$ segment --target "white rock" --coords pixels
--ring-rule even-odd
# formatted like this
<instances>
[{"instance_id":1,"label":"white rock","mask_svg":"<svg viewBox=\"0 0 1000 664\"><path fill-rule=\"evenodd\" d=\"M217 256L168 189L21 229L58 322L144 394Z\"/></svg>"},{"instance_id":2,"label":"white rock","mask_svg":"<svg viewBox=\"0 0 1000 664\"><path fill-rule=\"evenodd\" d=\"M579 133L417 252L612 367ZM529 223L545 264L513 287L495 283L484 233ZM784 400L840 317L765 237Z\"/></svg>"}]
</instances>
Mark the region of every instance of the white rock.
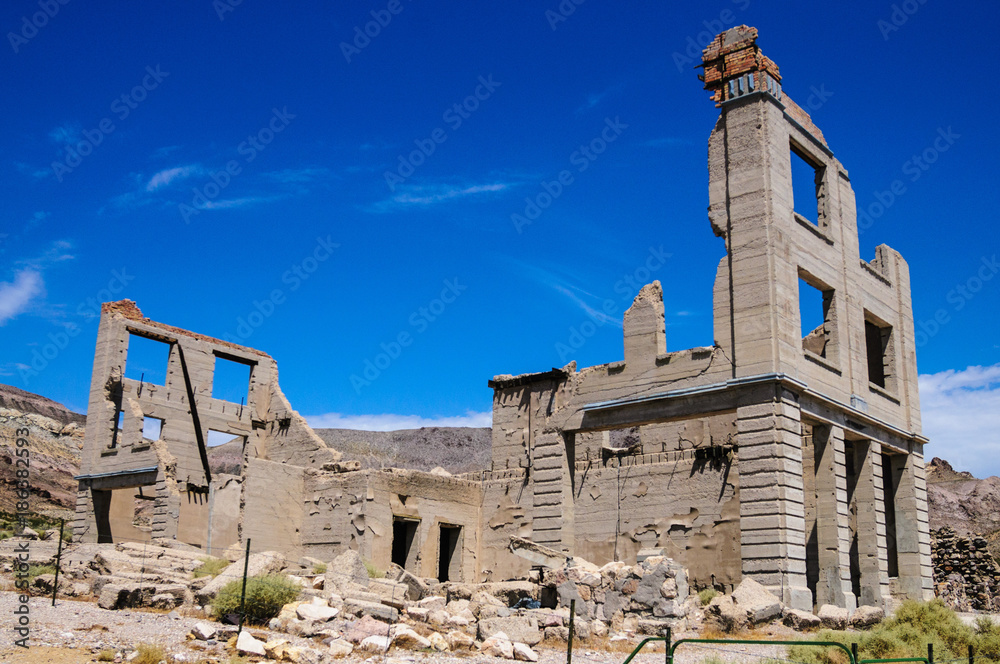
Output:
<instances>
[{"instance_id":1,"label":"white rock","mask_svg":"<svg viewBox=\"0 0 1000 664\"><path fill-rule=\"evenodd\" d=\"M217 632L217 629L209 623L201 622L197 622L190 632L199 640L206 641L213 638Z\"/></svg>"},{"instance_id":2,"label":"white rock","mask_svg":"<svg viewBox=\"0 0 1000 664\"><path fill-rule=\"evenodd\" d=\"M327 622L337 616L339 612L338 609L327 606L320 605L309 603L311 604L301 604L294 609L299 619L304 620Z\"/></svg>"},{"instance_id":3,"label":"white rock","mask_svg":"<svg viewBox=\"0 0 1000 664\"><path fill-rule=\"evenodd\" d=\"M528 645L518 642L512 644L514 658L519 661L536 662L538 661L538 656Z\"/></svg>"},{"instance_id":4,"label":"white rock","mask_svg":"<svg viewBox=\"0 0 1000 664\"><path fill-rule=\"evenodd\" d=\"M387 652L391 645L391 641L389 637L378 635L371 635L362 640L358 647L362 650L369 652L380 654Z\"/></svg>"},{"instance_id":5,"label":"white rock","mask_svg":"<svg viewBox=\"0 0 1000 664\"><path fill-rule=\"evenodd\" d=\"M241 631L238 637L236 647L239 652L248 654L252 654L262 656L266 655L264 647L264 643L254 638L248 631Z\"/></svg>"},{"instance_id":6,"label":"white rock","mask_svg":"<svg viewBox=\"0 0 1000 664\"><path fill-rule=\"evenodd\" d=\"M430 648L431 644L430 640L422 636L406 625L397 625L394 632L393 643L398 646L413 649L423 649Z\"/></svg>"},{"instance_id":7,"label":"white rock","mask_svg":"<svg viewBox=\"0 0 1000 664\"><path fill-rule=\"evenodd\" d=\"M353 646L350 642L343 639L336 639L329 644L329 652L332 657L337 658L349 656L353 651Z\"/></svg>"},{"instance_id":8,"label":"white rock","mask_svg":"<svg viewBox=\"0 0 1000 664\"><path fill-rule=\"evenodd\" d=\"M450 651L450 646L446 638L437 632L433 632L428 639L432 647L440 652Z\"/></svg>"}]
</instances>

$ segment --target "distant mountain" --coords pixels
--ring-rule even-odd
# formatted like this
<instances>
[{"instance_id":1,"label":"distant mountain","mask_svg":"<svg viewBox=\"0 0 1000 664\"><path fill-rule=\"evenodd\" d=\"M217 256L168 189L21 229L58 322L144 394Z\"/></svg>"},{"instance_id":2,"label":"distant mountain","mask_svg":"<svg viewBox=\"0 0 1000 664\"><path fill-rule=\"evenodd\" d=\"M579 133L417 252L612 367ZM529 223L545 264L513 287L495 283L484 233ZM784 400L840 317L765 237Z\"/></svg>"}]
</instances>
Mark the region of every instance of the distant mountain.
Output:
<instances>
[{"instance_id":1,"label":"distant mountain","mask_svg":"<svg viewBox=\"0 0 1000 664\"><path fill-rule=\"evenodd\" d=\"M77 484L73 479L79 472L86 416L71 411L62 405L44 397L8 385L0 385L0 510L14 513L17 500L15 493L16 471L15 454L18 429L27 429L31 489L30 508L33 512L66 515L75 508Z\"/></svg>"},{"instance_id":2,"label":"distant mountain","mask_svg":"<svg viewBox=\"0 0 1000 664\"><path fill-rule=\"evenodd\" d=\"M933 531L948 525L960 536L978 535L989 541L989 548L994 557L1000 559L1000 478L994 476L984 479L977 479L971 473L955 471L947 461L934 457L927 467L928 505L930 526Z\"/></svg>"},{"instance_id":3,"label":"distant mountain","mask_svg":"<svg viewBox=\"0 0 1000 664\"><path fill-rule=\"evenodd\" d=\"M376 468L395 467L427 471L440 467L454 474L482 470L490 467L491 453L491 428L451 427L427 427L426 428L389 431L370 431L343 429L315 429L316 433L331 447L343 453L344 458L360 460L363 468Z\"/></svg>"}]
</instances>

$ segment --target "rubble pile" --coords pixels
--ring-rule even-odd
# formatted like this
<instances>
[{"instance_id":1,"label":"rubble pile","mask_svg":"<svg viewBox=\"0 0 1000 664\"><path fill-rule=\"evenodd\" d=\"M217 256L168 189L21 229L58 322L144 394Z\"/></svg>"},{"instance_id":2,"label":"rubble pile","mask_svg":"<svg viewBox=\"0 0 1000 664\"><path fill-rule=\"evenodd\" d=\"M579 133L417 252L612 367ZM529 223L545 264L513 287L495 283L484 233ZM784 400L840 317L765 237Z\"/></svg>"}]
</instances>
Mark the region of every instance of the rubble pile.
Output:
<instances>
[{"instance_id":1,"label":"rubble pile","mask_svg":"<svg viewBox=\"0 0 1000 664\"><path fill-rule=\"evenodd\" d=\"M932 559L935 594L956 611L978 611L993 612L1000 609L1000 568L988 549L988 542L982 537L960 537L948 526L932 532Z\"/></svg>"},{"instance_id":2,"label":"rubble pile","mask_svg":"<svg viewBox=\"0 0 1000 664\"><path fill-rule=\"evenodd\" d=\"M280 662L317 663L357 653L384 654L392 648L440 652L473 651L511 660L538 661L534 648L544 641L554 645L568 641L571 605L575 639L624 638L639 635L660 636L669 628L678 632L707 619L724 631L736 631L778 620L795 629L867 627L882 619L882 610L864 606L853 612L830 606L821 607L818 615L786 608L779 599L751 578L744 579L731 595L717 595L706 608L689 589L687 571L667 556L644 555L636 566L614 561L601 567L533 545L530 554L558 561L561 566L539 566L524 580L468 584L420 578L395 565L381 578L373 578L358 552L347 550L328 563L307 556L293 562L274 552L253 553L246 562L250 578L280 572L300 587L298 600L285 605L267 627L270 633L243 631L238 636L232 628L207 621L197 624L187 638ZM63 550L60 593L96 597L100 608L113 610L137 607L182 608L197 616L212 616L212 602L227 583L242 579L244 560L234 548L228 566L215 576L194 574L207 561L202 552L161 543L75 544ZM50 593L54 579L45 573L33 580L34 591ZM310 639L315 646L293 645L294 638ZM37 558L33 564L54 562Z\"/></svg>"}]
</instances>

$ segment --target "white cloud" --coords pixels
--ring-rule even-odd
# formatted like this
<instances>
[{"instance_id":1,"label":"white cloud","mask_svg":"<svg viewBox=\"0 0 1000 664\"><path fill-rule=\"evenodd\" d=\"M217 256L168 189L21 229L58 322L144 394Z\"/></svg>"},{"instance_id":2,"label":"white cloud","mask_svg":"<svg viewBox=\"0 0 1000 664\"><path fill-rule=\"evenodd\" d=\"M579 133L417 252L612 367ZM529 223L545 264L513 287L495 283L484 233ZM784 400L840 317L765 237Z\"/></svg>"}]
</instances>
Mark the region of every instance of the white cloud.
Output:
<instances>
[{"instance_id":1,"label":"white cloud","mask_svg":"<svg viewBox=\"0 0 1000 664\"><path fill-rule=\"evenodd\" d=\"M199 165L187 165L162 170L153 175L148 182L146 186L146 191L151 192L168 185L172 182L201 174L203 170Z\"/></svg>"},{"instance_id":2,"label":"white cloud","mask_svg":"<svg viewBox=\"0 0 1000 664\"><path fill-rule=\"evenodd\" d=\"M44 293L44 282L40 272L32 268L26 268L17 272L12 282L0 282L0 327L27 309L33 299Z\"/></svg>"},{"instance_id":3,"label":"white cloud","mask_svg":"<svg viewBox=\"0 0 1000 664\"><path fill-rule=\"evenodd\" d=\"M981 478L1000 474L1000 369L1000 363L992 366L974 366L961 370L951 370L919 376L919 380L923 433L931 440L925 451L927 459L937 456L945 459L958 470L968 471Z\"/></svg>"},{"instance_id":4,"label":"white cloud","mask_svg":"<svg viewBox=\"0 0 1000 664\"><path fill-rule=\"evenodd\" d=\"M492 423L492 412L483 412L467 411L465 415L457 416L428 418L416 415L379 414L367 415L346 415L339 413L329 413L304 417L312 428L331 428L376 431L392 431L404 429L415 429L423 427L490 427Z\"/></svg>"},{"instance_id":5,"label":"white cloud","mask_svg":"<svg viewBox=\"0 0 1000 664\"><path fill-rule=\"evenodd\" d=\"M411 206L427 206L443 202L466 197L499 192L509 189L512 185L509 183L497 182L488 184L466 185L449 185L411 186L393 196L370 207L370 211L380 213Z\"/></svg>"}]
</instances>

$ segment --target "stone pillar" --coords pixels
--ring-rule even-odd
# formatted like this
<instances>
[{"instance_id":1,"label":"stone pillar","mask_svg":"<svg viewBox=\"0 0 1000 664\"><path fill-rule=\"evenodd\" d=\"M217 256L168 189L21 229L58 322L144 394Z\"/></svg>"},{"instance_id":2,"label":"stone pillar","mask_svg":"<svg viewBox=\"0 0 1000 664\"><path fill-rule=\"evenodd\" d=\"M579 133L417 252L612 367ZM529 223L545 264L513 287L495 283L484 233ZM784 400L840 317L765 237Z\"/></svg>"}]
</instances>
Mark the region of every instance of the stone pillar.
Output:
<instances>
[{"instance_id":1,"label":"stone pillar","mask_svg":"<svg viewBox=\"0 0 1000 664\"><path fill-rule=\"evenodd\" d=\"M855 441L858 479L855 494L855 507L857 514L857 529L860 575L860 591L859 604L887 609L891 606L885 560L885 549L884 516L882 512L881 462L880 445L866 441Z\"/></svg>"},{"instance_id":2,"label":"stone pillar","mask_svg":"<svg viewBox=\"0 0 1000 664\"><path fill-rule=\"evenodd\" d=\"M739 453L742 575L752 577L794 609L812 610L812 595L807 585L805 559L805 532L803 498L801 421L800 411L793 395L779 388L779 396L773 401L759 402L738 407L737 418Z\"/></svg>"},{"instance_id":3,"label":"stone pillar","mask_svg":"<svg viewBox=\"0 0 1000 664\"><path fill-rule=\"evenodd\" d=\"M897 545L899 565L898 590L909 599L928 600L933 598L933 590L930 583L932 576L930 553L930 540L927 511L925 471L921 451L893 456L893 477L898 477L895 500Z\"/></svg>"},{"instance_id":4,"label":"stone pillar","mask_svg":"<svg viewBox=\"0 0 1000 664\"><path fill-rule=\"evenodd\" d=\"M567 444L572 444L573 436L568 436L568 442L559 432L541 432L534 435L533 462L531 469L533 496L532 521L532 541L558 550L569 551L572 544L571 531L572 520L564 518L565 511L572 515L572 492L566 489L568 478L568 465Z\"/></svg>"},{"instance_id":5,"label":"stone pillar","mask_svg":"<svg viewBox=\"0 0 1000 664\"><path fill-rule=\"evenodd\" d=\"M813 427L813 441L816 457L815 473L818 551L819 574L815 601L815 605L831 604L839 607L852 609L856 608L856 599L851 588L850 569L850 529L843 431L840 427L824 425Z\"/></svg>"}]
</instances>

